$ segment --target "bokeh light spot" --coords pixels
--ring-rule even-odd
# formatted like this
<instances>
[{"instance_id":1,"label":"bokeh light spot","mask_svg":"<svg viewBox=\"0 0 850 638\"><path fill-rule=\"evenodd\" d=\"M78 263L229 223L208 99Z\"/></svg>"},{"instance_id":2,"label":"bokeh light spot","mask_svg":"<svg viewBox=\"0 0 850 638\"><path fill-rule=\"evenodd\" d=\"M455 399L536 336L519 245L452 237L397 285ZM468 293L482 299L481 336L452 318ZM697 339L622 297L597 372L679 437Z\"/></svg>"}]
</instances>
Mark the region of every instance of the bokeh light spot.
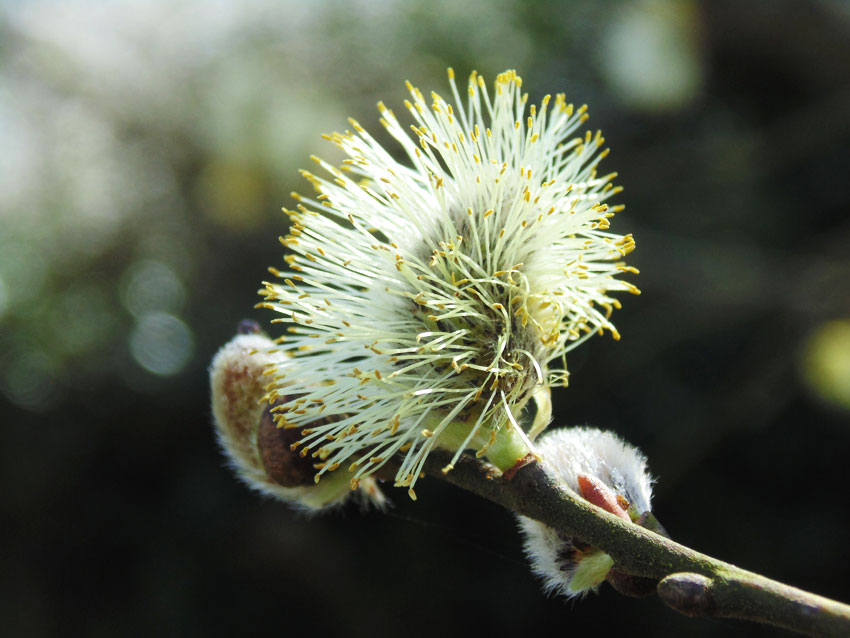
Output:
<instances>
[{"instance_id":1,"label":"bokeh light spot","mask_svg":"<svg viewBox=\"0 0 850 638\"><path fill-rule=\"evenodd\" d=\"M107 342L112 336L118 322L115 312L115 306L109 298L107 291L107 283L103 281L94 281L75 285L57 295L47 314L47 319L56 337L57 348L63 355L70 356L82 355Z\"/></svg>"},{"instance_id":2,"label":"bokeh light spot","mask_svg":"<svg viewBox=\"0 0 850 638\"><path fill-rule=\"evenodd\" d=\"M28 348L22 348L16 352L11 353L4 366L2 381L2 389L7 398L20 407L29 410L39 412L46 410L59 399L60 390L54 383L56 370L52 361L45 353L39 350Z\"/></svg>"},{"instance_id":3,"label":"bokeh light spot","mask_svg":"<svg viewBox=\"0 0 850 638\"><path fill-rule=\"evenodd\" d=\"M804 378L812 389L825 400L850 411L850 320L834 320L820 325L809 338L804 351L803 370Z\"/></svg>"},{"instance_id":4,"label":"bokeh light spot","mask_svg":"<svg viewBox=\"0 0 850 638\"><path fill-rule=\"evenodd\" d=\"M152 312L175 313L180 311L184 302L186 294L185 287L171 267L162 262L154 260L143 260L133 264L123 278L122 295L124 306L136 317Z\"/></svg>"},{"instance_id":5,"label":"bokeh light spot","mask_svg":"<svg viewBox=\"0 0 850 638\"><path fill-rule=\"evenodd\" d=\"M622 5L609 26L609 33L601 50L603 71L612 90L628 107L651 112L674 111L685 107L695 98L703 82L699 49L696 8L693 2L678 0L645 0L637 3Z\"/></svg>"},{"instance_id":6,"label":"bokeh light spot","mask_svg":"<svg viewBox=\"0 0 850 638\"><path fill-rule=\"evenodd\" d=\"M140 366L152 373L165 376L176 374L186 366L193 352L194 340L192 332L183 321L171 314L159 312L151 312L140 317L130 337L130 348L132 355Z\"/></svg>"}]
</instances>

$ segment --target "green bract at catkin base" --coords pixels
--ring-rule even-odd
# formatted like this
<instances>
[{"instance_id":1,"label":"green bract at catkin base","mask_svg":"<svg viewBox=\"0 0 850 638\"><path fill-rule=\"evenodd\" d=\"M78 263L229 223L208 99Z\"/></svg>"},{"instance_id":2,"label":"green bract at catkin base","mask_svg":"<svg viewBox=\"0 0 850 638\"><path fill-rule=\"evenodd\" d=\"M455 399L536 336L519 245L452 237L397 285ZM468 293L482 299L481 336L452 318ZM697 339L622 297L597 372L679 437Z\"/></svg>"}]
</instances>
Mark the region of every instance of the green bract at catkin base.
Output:
<instances>
[{"instance_id":1,"label":"green bract at catkin base","mask_svg":"<svg viewBox=\"0 0 850 638\"><path fill-rule=\"evenodd\" d=\"M616 276L637 271L620 260L635 247L632 237L609 233L610 218L620 206L609 207L604 201L621 190L610 183L616 174L598 175L597 164L607 153L600 133L577 134L587 117L585 107L574 109L561 94L530 107L514 70L498 75L491 94L480 75L471 74L463 100L450 69L449 78L454 106L434 92L430 102L408 82L411 100L404 102L415 123L407 133L390 109L380 103L381 123L408 157L401 163L352 119L353 130L326 136L349 157L339 169L315 157L325 176L302 171L317 193L313 199L295 194L297 210L287 212L293 225L282 242L289 250L286 271L271 269L278 281L265 283L263 306L280 313L289 333L274 346L289 356L276 358L270 368L268 398L279 426L303 432L295 446L317 460L318 478L341 469L349 471L353 488L396 455L403 455L394 482L412 491L431 450L446 447L455 453L447 472L464 450L473 449L504 471L534 449L530 439L548 424L548 388L567 381L565 354L593 334L607 330L619 338L609 316L619 303L609 292L638 290ZM538 418L531 424L522 416L534 396Z\"/></svg>"}]
</instances>

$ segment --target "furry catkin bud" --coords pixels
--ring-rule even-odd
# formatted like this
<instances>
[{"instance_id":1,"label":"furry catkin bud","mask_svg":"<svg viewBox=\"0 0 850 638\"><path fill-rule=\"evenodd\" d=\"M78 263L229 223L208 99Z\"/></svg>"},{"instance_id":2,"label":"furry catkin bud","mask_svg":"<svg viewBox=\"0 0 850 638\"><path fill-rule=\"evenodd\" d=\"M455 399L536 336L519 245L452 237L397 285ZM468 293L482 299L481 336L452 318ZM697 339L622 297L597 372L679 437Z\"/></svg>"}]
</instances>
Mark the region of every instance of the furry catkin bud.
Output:
<instances>
[{"instance_id":1,"label":"furry catkin bud","mask_svg":"<svg viewBox=\"0 0 850 638\"><path fill-rule=\"evenodd\" d=\"M612 433L591 428L563 428L542 436L537 443L537 451L553 473L584 499L619 517L639 524L654 519L650 510L652 480L647 471L645 457L634 447L624 442ZM618 589L630 595L643 595L651 584L640 582L638 588L632 577L612 570L613 560L602 551L577 538L572 537L526 517L518 516L519 523L525 537L525 549L534 572L543 579L546 593L556 593L571 597L581 596L594 589L612 573Z\"/></svg>"},{"instance_id":2,"label":"furry catkin bud","mask_svg":"<svg viewBox=\"0 0 850 638\"><path fill-rule=\"evenodd\" d=\"M213 418L219 441L237 475L251 487L265 494L279 498L307 511L316 511L343 503L352 493L346 471L331 471L320 483L316 483L316 459L299 453L295 446L302 432L278 428L272 417L273 408L265 401L267 377L266 369L290 356L277 350L273 341L263 334L254 322L241 322L237 336L219 350L210 367L210 376ZM371 479L361 481L357 490L367 503L383 506L385 500L375 481Z\"/></svg>"}]
</instances>

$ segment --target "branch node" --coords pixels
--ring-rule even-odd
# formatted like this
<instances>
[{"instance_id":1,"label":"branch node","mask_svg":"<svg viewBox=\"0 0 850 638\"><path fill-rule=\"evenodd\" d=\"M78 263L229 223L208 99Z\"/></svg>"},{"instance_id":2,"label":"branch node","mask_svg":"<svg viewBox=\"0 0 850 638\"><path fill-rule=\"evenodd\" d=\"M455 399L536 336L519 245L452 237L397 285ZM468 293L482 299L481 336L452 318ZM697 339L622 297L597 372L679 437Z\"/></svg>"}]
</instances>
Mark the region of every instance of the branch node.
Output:
<instances>
[{"instance_id":1,"label":"branch node","mask_svg":"<svg viewBox=\"0 0 850 638\"><path fill-rule=\"evenodd\" d=\"M536 455L530 452L518 460L516 462L512 467L504 471L502 475L505 481L511 481L516 473L525 466L540 460Z\"/></svg>"},{"instance_id":2,"label":"branch node","mask_svg":"<svg viewBox=\"0 0 850 638\"><path fill-rule=\"evenodd\" d=\"M669 575L660 581L657 588L658 595L667 605L679 612L690 617L709 616L715 612L716 604L711 590L713 583L712 579L696 573L681 572Z\"/></svg>"},{"instance_id":3,"label":"branch node","mask_svg":"<svg viewBox=\"0 0 850 638\"><path fill-rule=\"evenodd\" d=\"M622 595L635 598L644 598L656 593L658 583L657 579L650 578L629 574L620 570L614 566L609 572L606 579L613 589Z\"/></svg>"}]
</instances>

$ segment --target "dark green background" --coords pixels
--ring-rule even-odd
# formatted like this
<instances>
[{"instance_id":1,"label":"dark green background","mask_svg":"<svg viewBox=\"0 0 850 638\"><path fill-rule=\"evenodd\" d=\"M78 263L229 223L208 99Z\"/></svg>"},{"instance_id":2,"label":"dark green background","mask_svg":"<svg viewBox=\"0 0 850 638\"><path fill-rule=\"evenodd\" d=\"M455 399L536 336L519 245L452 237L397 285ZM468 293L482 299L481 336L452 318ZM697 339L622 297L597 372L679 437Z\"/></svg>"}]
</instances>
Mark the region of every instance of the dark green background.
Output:
<instances>
[{"instance_id":1,"label":"dark green background","mask_svg":"<svg viewBox=\"0 0 850 638\"><path fill-rule=\"evenodd\" d=\"M475 67L489 80L507 67L517 68L534 100L559 91L590 108L590 125L602 129L613 151L602 169L619 171L626 211L615 217L612 230L636 235L639 297L626 296L615 320L623 341L597 337L570 355L571 385L556 393L556 423L611 428L645 451L657 481L654 510L675 539L723 559L827 596L850 601L850 509L847 475L850 447L850 390L844 385L844 404L806 374L814 337L831 321L850 319L850 6L840 1L668 2L445 2L319 3L311 10L297 4L175 2L172 4L0 2L0 134L7 138L0 217L0 612L5 636L240 635L423 636L609 635L769 636L773 631L730 621L686 620L655 600L625 600L607 587L579 603L545 598L524 562L511 515L429 479L417 484L418 503L388 487L394 506L387 515L362 515L354 508L311 521L249 492L225 469L211 433L206 365L242 318L271 319L253 308L267 265L280 266L285 206L311 151L338 160L318 135L346 125L346 114L377 132L377 99L399 110L406 78L424 90L446 91L445 67L452 64L462 78ZM846 338L818 351L847 361ZM152 318L164 319L165 333L141 328Z\"/></svg>"}]
</instances>

